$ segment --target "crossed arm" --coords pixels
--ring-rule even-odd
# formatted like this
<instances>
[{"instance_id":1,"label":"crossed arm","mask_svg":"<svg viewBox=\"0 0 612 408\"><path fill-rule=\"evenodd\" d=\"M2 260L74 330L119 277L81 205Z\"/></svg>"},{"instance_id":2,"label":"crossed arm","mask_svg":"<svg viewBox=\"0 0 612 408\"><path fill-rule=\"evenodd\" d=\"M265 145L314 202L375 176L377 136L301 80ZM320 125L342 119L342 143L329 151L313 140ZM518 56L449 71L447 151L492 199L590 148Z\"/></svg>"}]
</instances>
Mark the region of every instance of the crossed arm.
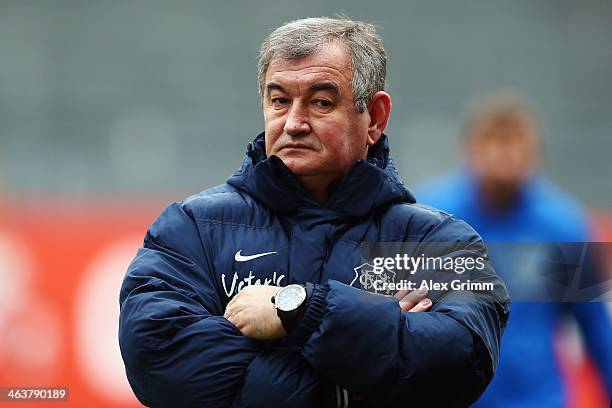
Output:
<instances>
[{"instance_id":1,"label":"crossed arm","mask_svg":"<svg viewBox=\"0 0 612 408\"><path fill-rule=\"evenodd\" d=\"M273 305L270 300L282 287L266 285L253 285L245 288L236 295L228 304L224 313L224 317L236 326L244 336L258 340L273 340L286 337L287 333L284 329ZM427 291L412 291L404 290L396 293L394 297L399 303L401 310L407 312L425 312L431 308L432 302L427 296ZM358 309L353 313L359 313Z\"/></svg>"},{"instance_id":2,"label":"crossed arm","mask_svg":"<svg viewBox=\"0 0 612 408\"><path fill-rule=\"evenodd\" d=\"M292 407L322 405L337 384L382 406L395 404L409 396L416 401L426 400L447 406L465 406L478 397L492 376L499 350L499 340L507 314L507 305L477 299L473 302L455 301L451 298L433 304L421 303L424 294L402 293L393 298L367 293L336 281L316 285L302 321L289 337L293 339L290 347L277 348L272 340L285 335L269 297L281 288L268 286L245 288L224 308L217 294L211 274L211 267L194 222L177 203L149 229L143 246L129 268L121 290L119 340L128 378L136 395L144 404L152 406L205 406L210 407L255 406L291 400ZM446 393L433 392L441 383L446 385ZM429 313L406 313L406 310L425 311L431 306Z\"/></svg>"}]
</instances>

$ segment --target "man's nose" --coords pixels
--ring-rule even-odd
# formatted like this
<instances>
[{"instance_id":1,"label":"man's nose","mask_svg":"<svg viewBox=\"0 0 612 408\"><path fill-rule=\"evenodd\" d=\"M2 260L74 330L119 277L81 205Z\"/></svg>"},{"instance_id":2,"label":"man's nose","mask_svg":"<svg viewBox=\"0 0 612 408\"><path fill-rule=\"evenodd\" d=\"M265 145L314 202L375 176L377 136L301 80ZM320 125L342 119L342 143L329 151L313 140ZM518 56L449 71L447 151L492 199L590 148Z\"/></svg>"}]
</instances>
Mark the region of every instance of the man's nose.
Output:
<instances>
[{"instance_id":1,"label":"man's nose","mask_svg":"<svg viewBox=\"0 0 612 408\"><path fill-rule=\"evenodd\" d=\"M293 103L289 109L286 120L284 128L285 133L292 136L296 136L300 134L306 134L310 133L310 129L308 113L307 109L300 103Z\"/></svg>"}]
</instances>

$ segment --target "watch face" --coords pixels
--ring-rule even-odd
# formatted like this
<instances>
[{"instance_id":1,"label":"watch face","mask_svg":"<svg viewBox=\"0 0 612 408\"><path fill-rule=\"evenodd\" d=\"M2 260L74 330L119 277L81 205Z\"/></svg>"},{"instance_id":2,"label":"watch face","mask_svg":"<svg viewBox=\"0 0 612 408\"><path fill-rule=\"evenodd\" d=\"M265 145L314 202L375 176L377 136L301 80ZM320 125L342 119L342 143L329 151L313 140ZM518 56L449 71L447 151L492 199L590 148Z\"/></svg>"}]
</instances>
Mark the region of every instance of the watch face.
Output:
<instances>
[{"instance_id":1,"label":"watch face","mask_svg":"<svg viewBox=\"0 0 612 408\"><path fill-rule=\"evenodd\" d=\"M302 286L298 285L290 285L285 287L279 291L275 298L275 303L277 308L283 311L291 311L296 309L305 301L306 295L306 291Z\"/></svg>"}]
</instances>

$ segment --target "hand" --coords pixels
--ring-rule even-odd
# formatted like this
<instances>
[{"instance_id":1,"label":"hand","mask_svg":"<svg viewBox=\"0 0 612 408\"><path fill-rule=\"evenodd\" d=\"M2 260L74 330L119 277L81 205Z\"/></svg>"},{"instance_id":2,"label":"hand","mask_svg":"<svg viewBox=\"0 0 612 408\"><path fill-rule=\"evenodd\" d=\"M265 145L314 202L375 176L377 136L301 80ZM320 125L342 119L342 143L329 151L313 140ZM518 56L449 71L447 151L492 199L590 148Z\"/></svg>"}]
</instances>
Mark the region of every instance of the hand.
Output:
<instances>
[{"instance_id":1,"label":"hand","mask_svg":"<svg viewBox=\"0 0 612 408\"><path fill-rule=\"evenodd\" d=\"M423 312L427 311L431 308L432 304L431 300L426 297L428 292L425 290L417 290L413 291L405 290L397 292L394 296L399 302L402 311L413 312Z\"/></svg>"},{"instance_id":2,"label":"hand","mask_svg":"<svg viewBox=\"0 0 612 408\"><path fill-rule=\"evenodd\" d=\"M244 336L259 340L270 340L280 338L287 335L277 314L276 309L270 298L278 293L282 287L269 285L251 285L242 289L228 304L223 316L236 326Z\"/></svg>"}]
</instances>

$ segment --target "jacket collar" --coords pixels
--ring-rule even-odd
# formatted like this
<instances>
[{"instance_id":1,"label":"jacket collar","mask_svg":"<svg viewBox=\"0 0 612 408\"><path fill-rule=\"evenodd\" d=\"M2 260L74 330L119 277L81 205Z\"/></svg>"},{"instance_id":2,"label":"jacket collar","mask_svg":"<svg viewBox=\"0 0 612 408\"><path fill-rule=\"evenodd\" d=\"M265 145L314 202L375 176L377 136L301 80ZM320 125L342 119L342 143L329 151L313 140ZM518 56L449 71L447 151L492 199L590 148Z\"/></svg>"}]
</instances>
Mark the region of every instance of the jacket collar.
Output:
<instances>
[{"instance_id":1,"label":"jacket collar","mask_svg":"<svg viewBox=\"0 0 612 408\"><path fill-rule=\"evenodd\" d=\"M247 151L241 168L228 179L229 184L252 195L272 210L284 213L291 213L308 208L311 209L330 210L341 215L356 217L367 215L379 207L396 202L414 203L415 199L401 181L389 152L387 136L383 134L377 143L369 149L367 160L360 160L351 167L345 176L331 184L329 201L321 206L308 190L277 156L267 157L265 153L265 134L261 132L247 147Z\"/></svg>"}]
</instances>

